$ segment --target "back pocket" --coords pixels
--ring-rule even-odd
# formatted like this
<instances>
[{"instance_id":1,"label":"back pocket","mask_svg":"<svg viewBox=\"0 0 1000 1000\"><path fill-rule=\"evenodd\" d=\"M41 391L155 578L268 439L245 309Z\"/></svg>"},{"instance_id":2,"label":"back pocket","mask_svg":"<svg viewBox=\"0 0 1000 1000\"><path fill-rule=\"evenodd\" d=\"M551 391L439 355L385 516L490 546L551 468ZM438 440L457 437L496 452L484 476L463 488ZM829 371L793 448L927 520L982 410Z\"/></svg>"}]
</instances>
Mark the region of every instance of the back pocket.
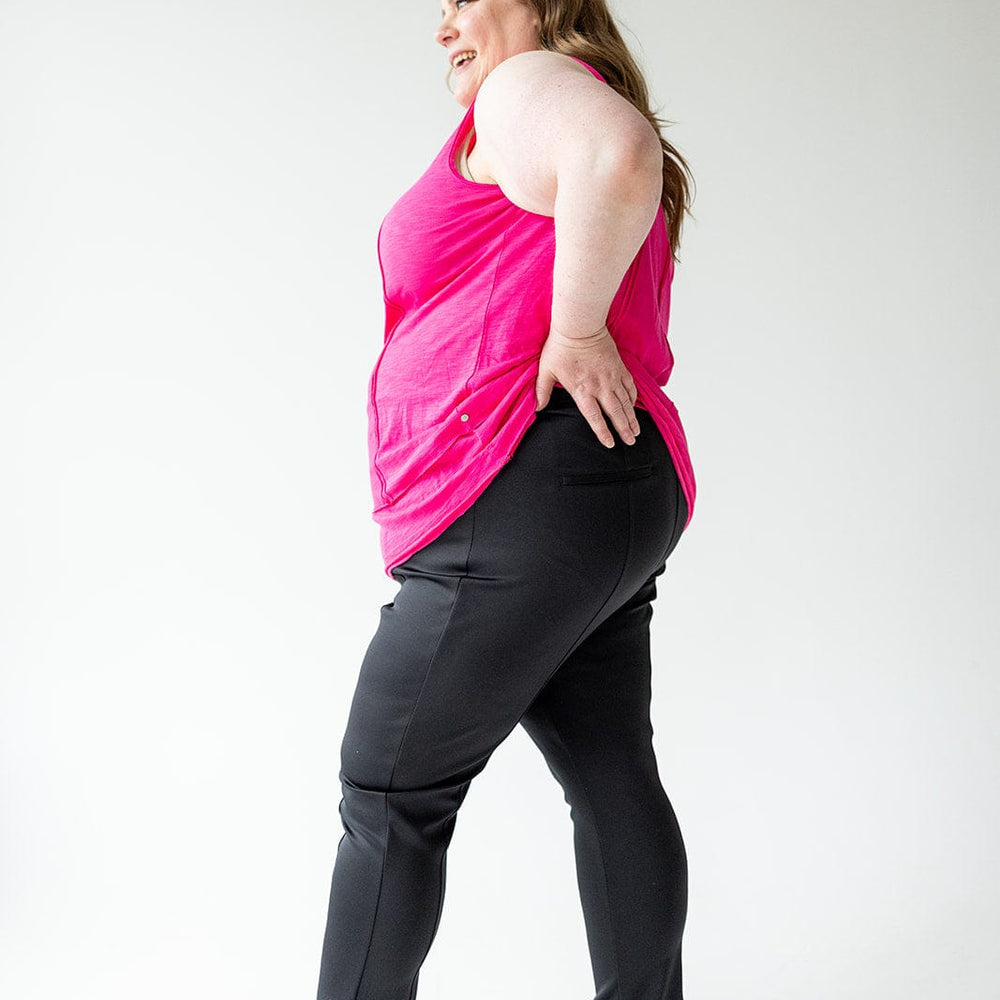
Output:
<instances>
[{"instance_id":1,"label":"back pocket","mask_svg":"<svg viewBox=\"0 0 1000 1000\"><path fill-rule=\"evenodd\" d=\"M653 464L648 464L627 469L610 470L593 472L562 474L560 478L561 485L593 485L622 482L637 480L649 477L653 474L654 468Z\"/></svg>"}]
</instances>

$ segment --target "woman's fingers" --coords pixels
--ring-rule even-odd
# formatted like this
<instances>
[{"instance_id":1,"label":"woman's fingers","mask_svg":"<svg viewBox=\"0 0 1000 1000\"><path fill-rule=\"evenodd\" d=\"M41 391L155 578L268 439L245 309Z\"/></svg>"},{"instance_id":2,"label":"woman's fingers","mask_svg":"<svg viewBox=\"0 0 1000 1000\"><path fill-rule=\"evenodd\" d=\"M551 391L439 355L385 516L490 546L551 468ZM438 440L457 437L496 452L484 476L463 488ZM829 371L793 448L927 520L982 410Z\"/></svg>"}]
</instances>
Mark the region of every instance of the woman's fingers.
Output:
<instances>
[{"instance_id":1,"label":"woman's fingers","mask_svg":"<svg viewBox=\"0 0 1000 1000\"><path fill-rule=\"evenodd\" d=\"M556 380L550 370L540 368L535 387L536 411L544 408L549 403Z\"/></svg>"},{"instance_id":2,"label":"woman's fingers","mask_svg":"<svg viewBox=\"0 0 1000 1000\"><path fill-rule=\"evenodd\" d=\"M615 442L607 420L625 443L633 444L640 428L634 409L637 392L634 381L621 359L616 346L607 329L603 328L598 334L585 338L571 338L552 332L544 343L539 362L539 375L536 384L536 397L547 400L552 384L557 381L566 387L597 437L607 447L613 447Z\"/></svg>"},{"instance_id":3,"label":"woman's fingers","mask_svg":"<svg viewBox=\"0 0 1000 1000\"><path fill-rule=\"evenodd\" d=\"M624 384L629 397L630 403L634 406L637 398L638 392L631 374L626 368L622 383Z\"/></svg>"},{"instance_id":4,"label":"woman's fingers","mask_svg":"<svg viewBox=\"0 0 1000 1000\"><path fill-rule=\"evenodd\" d=\"M624 385L598 401L602 410L611 420L612 424L620 437L627 444L633 444L639 431L639 424L635 415L633 403ZM597 435L607 446L613 446L614 442L609 432L606 436Z\"/></svg>"},{"instance_id":5,"label":"woman's fingers","mask_svg":"<svg viewBox=\"0 0 1000 1000\"><path fill-rule=\"evenodd\" d=\"M604 418L605 413L621 439L627 444L634 444L639 431L639 426L632 403L623 388L620 395L613 393L600 399L590 396L574 397L581 412L586 418L600 441L608 447L614 447L614 439Z\"/></svg>"},{"instance_id":6,"label":"woman's fingers","mask_svg":"<svg viewBox=\"0 0 1000 1000\"><path fill-rule=\"evenodd\" d=\"M600 442L609 448L614 446L614 439L604 419L601 406L593 396L585 396L581 397L573 394L573 398L582 414L587 420Z\"/></svg>"}]
</instances>

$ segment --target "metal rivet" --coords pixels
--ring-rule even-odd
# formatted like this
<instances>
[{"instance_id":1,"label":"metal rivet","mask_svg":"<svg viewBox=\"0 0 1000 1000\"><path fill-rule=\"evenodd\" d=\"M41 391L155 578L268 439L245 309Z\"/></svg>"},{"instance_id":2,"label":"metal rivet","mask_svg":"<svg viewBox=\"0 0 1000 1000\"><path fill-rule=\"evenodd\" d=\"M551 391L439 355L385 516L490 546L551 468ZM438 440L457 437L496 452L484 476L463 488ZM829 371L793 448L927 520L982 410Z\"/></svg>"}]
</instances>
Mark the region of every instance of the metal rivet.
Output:
<instances>
[{"instance_id":1,"label":"metal rivet","mask_svg":"<svg viewBox=\"0 0 1000 1000\"><path fill-rule=\"evenodd\" d=\"M465 413L461 414L460 418L462 422L466 422L470 419L469 418L468 414Z\"/></svg>"}]
</instances>

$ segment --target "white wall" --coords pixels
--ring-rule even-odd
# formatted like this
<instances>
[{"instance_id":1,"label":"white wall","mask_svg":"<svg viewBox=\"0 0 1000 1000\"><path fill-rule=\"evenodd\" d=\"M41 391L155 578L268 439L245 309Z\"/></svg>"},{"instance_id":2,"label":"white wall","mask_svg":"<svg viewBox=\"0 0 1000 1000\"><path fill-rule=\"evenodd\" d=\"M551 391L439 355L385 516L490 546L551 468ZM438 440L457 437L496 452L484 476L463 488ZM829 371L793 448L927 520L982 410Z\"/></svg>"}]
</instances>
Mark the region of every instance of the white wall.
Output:
<instances>
[{"instance_id":1,"label":"white wall","mask_svg":"<svg viewBox=\"0 0 1000 1000\"><path fill-rule=\"evenodd\" d=\"M382 572L366 477L364 389L383 336L375 237L380 217L435 153L462 114L444 87L435 0L354 4L217 0L0 1L0 569L3 798L0 992L18 998L313 997L339 820L338 747L361 655L395 586ZM699 184L673 291L674 398L686 423L701 490L694 520L659 587L653 715L661 773L686 833L692 885L683 964L690 1000L994 1000L999 976L997 570L997 7L987 0L698 4L621 0L653 89ZM517 729L473 786L455 830L442 925L421 976L421 1000L586 1000L593 992L574 878L568 810L532 743Z\"/></svg>"}]
</instances>

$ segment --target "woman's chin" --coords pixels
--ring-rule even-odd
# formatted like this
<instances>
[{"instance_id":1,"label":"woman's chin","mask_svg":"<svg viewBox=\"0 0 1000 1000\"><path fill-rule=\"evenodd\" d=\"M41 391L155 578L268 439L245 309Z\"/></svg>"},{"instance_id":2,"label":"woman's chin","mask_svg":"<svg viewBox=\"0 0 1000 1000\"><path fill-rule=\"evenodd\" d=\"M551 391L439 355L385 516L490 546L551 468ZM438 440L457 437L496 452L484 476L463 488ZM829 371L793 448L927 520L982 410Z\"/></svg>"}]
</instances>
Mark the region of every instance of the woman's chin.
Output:
<instances>
[{"instance_id":1,"label":"woman's chin","mask_svg":"<svg viewBox=\"0 0 1000 1000\"><path fill-rule=\"evenodd\" d=\"M463 107L468 108L472 103L478 91L481 81L477 75L472 72L470 67L455 79L454 98Z\"/></svg>"}]
</instances>

